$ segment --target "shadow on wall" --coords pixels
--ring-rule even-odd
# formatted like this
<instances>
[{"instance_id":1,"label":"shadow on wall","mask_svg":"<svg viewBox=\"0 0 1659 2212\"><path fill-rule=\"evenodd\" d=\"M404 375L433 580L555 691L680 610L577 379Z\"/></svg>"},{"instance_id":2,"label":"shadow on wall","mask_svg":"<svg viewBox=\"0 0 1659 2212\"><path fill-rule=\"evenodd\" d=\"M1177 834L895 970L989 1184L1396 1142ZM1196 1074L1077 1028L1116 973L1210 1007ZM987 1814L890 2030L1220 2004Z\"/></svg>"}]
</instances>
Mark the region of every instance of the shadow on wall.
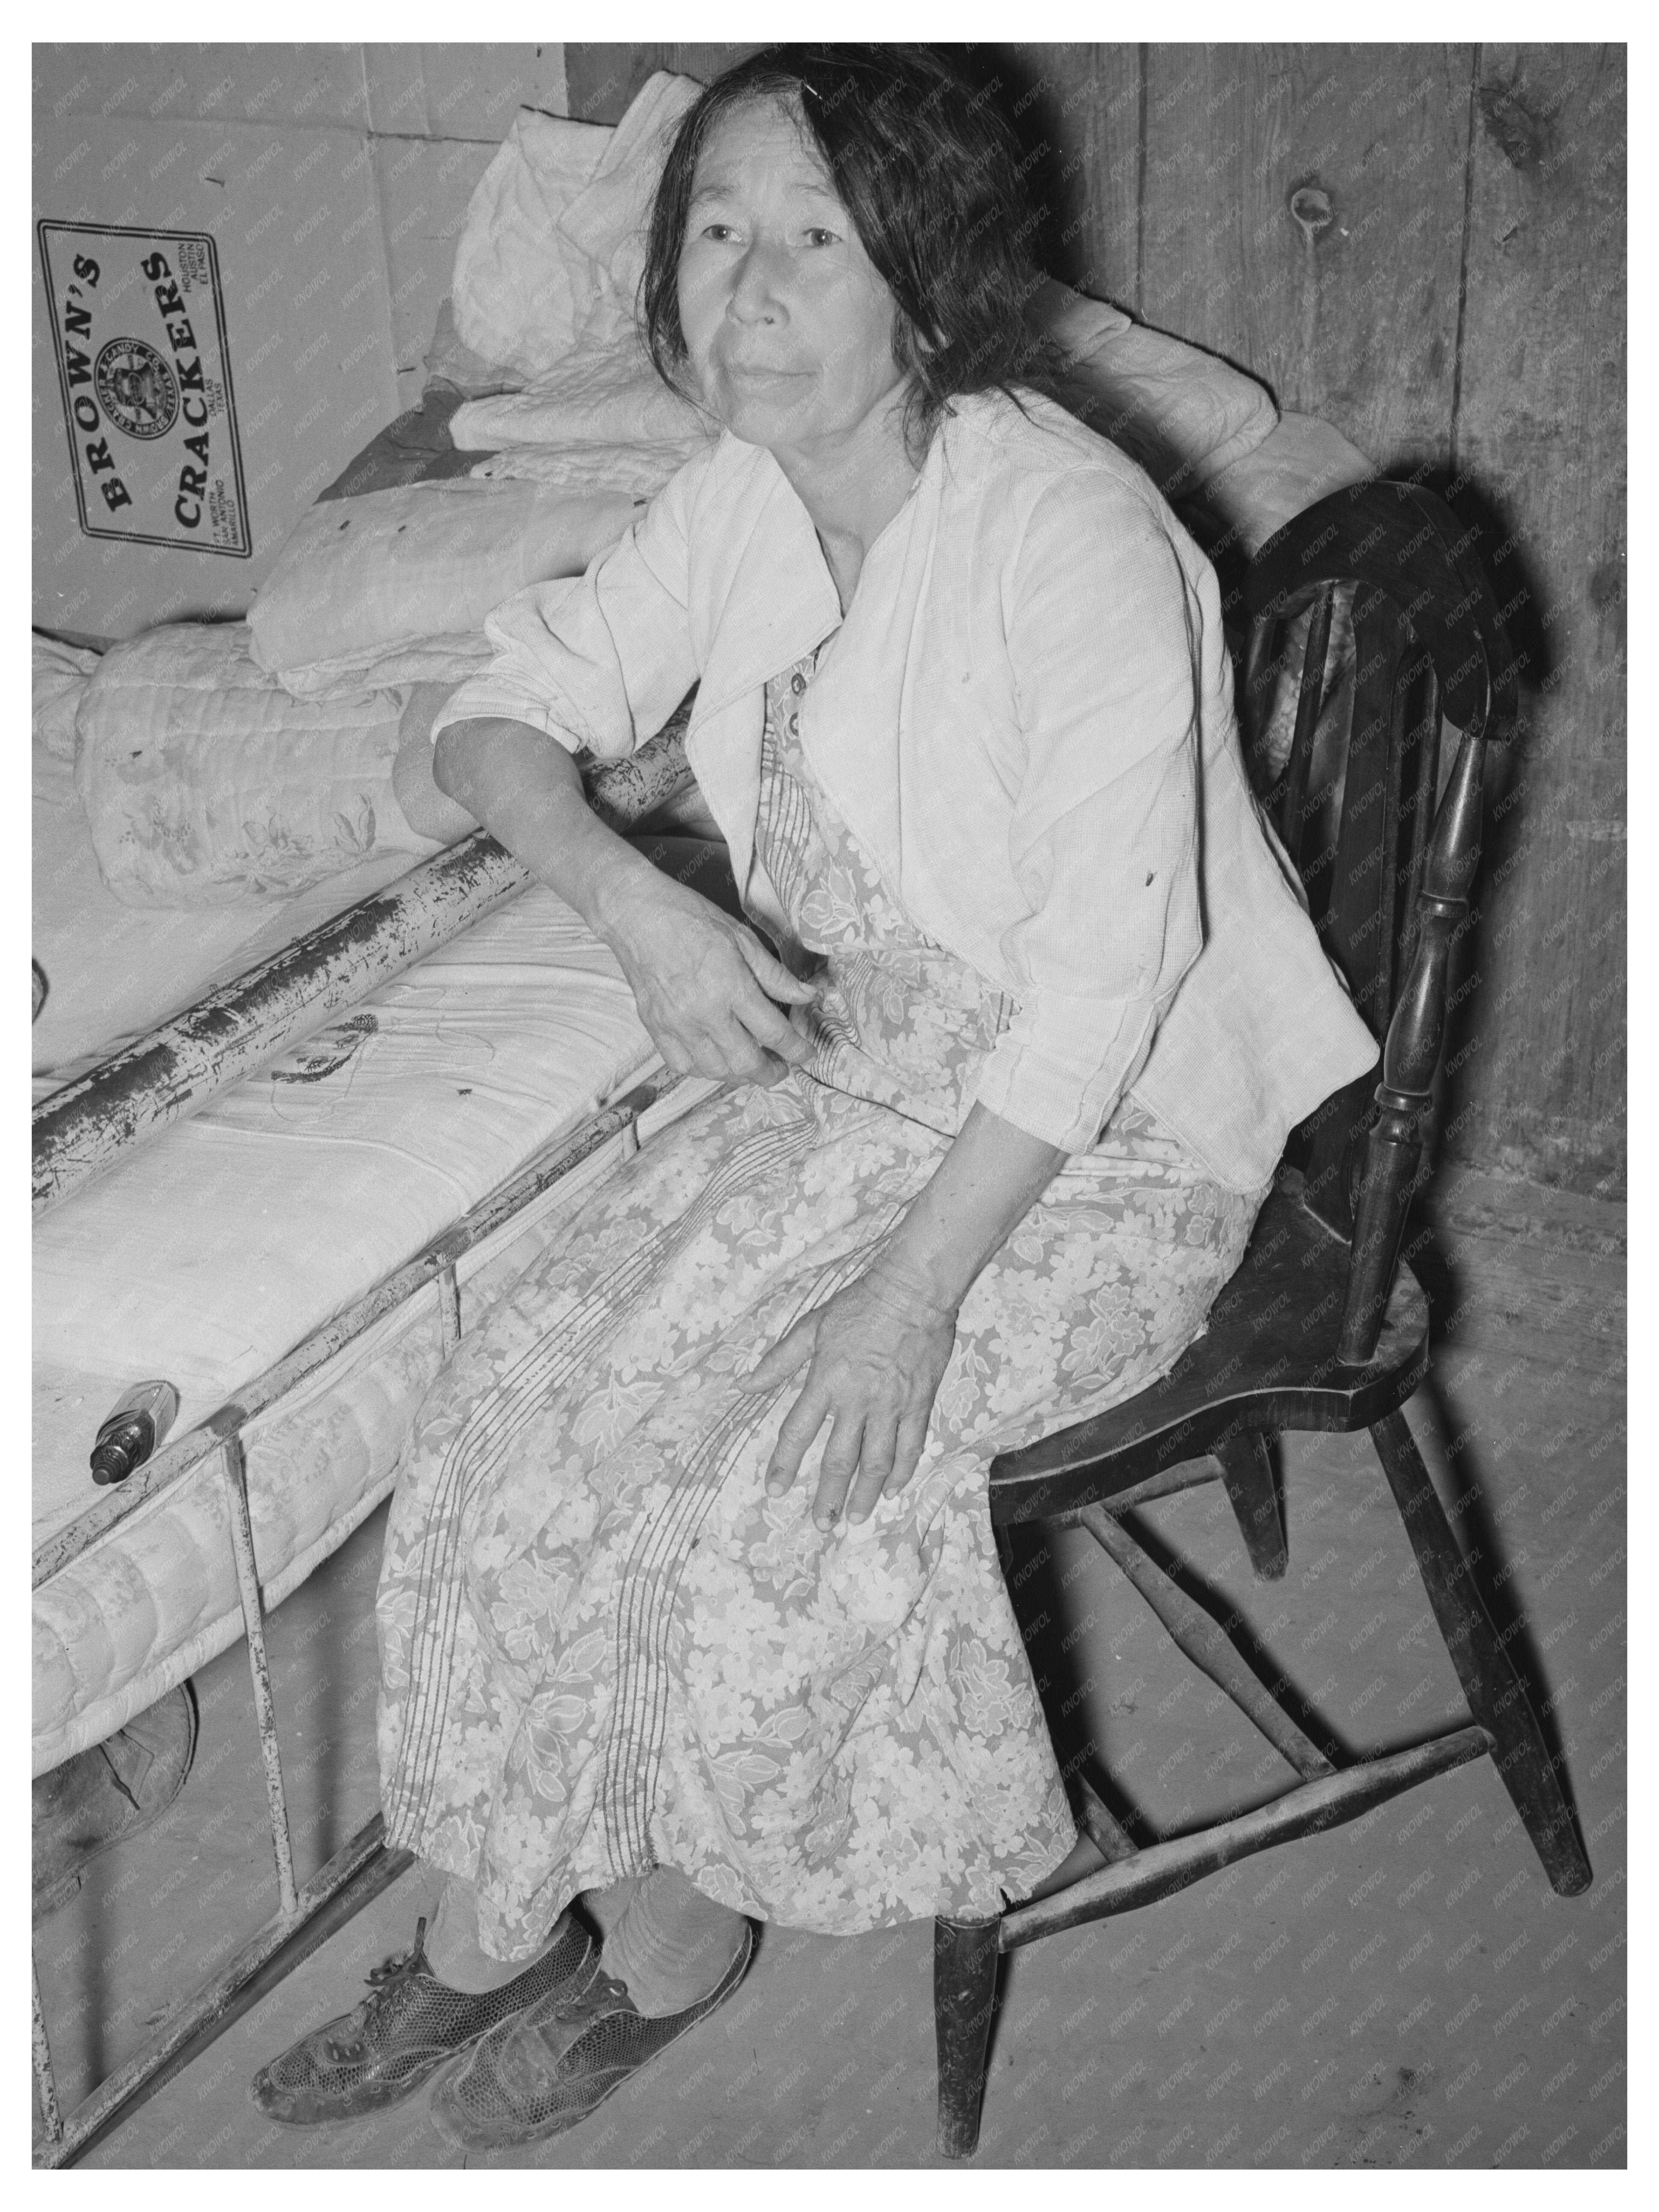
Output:
<instances>
[{"instance_id":1,"label":"shadow on wall","mask_svg":"<svg viewBox=\"0 0 1659 2212\"><path fill-rule=\"evenodd\" d=\"M1012 130L1020 147L1020 167L1031 210L1037 219L1031 246L1034 258L1052 276L1103 298L1097 276L1091 268L1085 216L1091 179L1087 169L1067 163L1064 149L1066 133L1057 111L1061 94L1048 70L1034 53L1014 46L975 45L950 50L963 76L994 105ZM1106 161L1113 167L1124 154L1134 155L1136 133L1132 130L1124 146L1112 144L1109 116ZM1113 302L1133 313L1135 300L1113 293Z\"/></svg>"}]
</instances>

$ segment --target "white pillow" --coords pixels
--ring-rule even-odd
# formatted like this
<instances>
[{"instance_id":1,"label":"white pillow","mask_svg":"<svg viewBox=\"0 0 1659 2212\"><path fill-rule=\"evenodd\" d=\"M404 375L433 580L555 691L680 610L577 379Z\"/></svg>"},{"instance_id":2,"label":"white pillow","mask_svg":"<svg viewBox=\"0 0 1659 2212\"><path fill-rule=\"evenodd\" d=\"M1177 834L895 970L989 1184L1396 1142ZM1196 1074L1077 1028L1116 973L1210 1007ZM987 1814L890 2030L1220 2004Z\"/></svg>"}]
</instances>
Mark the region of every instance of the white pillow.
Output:
<instances>
[{"instance_id":1,"label":"white pillow","mask_svg":"<svg viewBox=\"0 0 1659 2212\"><path fill-rule=\"evenodd\" d=\"M33 734L54 759L73 763L76 751L75 718L88 678L97 667L100 656L95 650L73 647L37 632L32 633Z\"/></svg>"},{"instance_id":2,"label":"white pillow","mask_svg":"<svg viewBox=\"0 0 1659 2212\"><path fill-rule=\"evenodd\" d=\"M635 313L650 209L673 129L702 88L689 77L659 71L649 79L614 130L522 111L475 192L458 246L452 288L456 329L473 352L507 372L503 380L532 387L536 404L525 410L483 398L462 408L451 428L458 446L528 447L610 441L646 447L699 441L695 412L657 386L638 343ZM1134 323L1120 309L1047 282L1037 307L1072 365L1073 411L1128 450L1171 496L1190 491L1270 434L1279 417L1264 388L1210 354ZM630 400L621 409L595 409L599 398ZM491 473L506 474L516 465L502 455ZM601 410L627 417L598 425Z\"/></svg>"},{"instance_id":3,"label":"white pillow","mask_svg":"<svg viewBox=\"0 0 1659 2212\"><path fill-rule=\"evenodd\" d=\"M644 264L644 229L673 126L703 88L689 78L657 71L614 129L522 111L475 191L458 245L451 288L457 331L474 353L528 380L568 353L579 340L610 343L633 329L635 298Z\"/></svg>"},{"instance_id":4,"label":"white pillow","mask_svg":"<svg viewBox=\"0 0 1659 2212\"><path fill-rule=\"evenodd\" d=\"M255 599L249 620L252 659L266 672L290 672L404 641L480 629L490 610L528 584L581 573L596 553L617 542L635 518L634 501L626 490L566 497L530 483L493 483L459 478L365 494L316 505L299 520Z\"/></svg>"},{"instance_id":5,"label":"white pillow","mask_svg":"<svg viewBox=\"0 0 1659 2212\"><path fill-rule=\"evenodd\" d=\"M1060 346L1068 366L1075 368L1106 342L1133 327L1131 317L1115 306L1079 294L1054 279L1045 279L1035 298L1036 316L1050 337Z\"/></svg>"},{"instance_id":6,"label":"white pillow","mask_svg":"<svg viewBox=\"0 0 1659 2212\"><path fill-rule=\"evenodd\" d=\"M562 236L605 272L605 287L579 335L600 344L616 343L635 334L637 298L645 268L647 230L653 202L677 126L704 88L689 77L659 71L650 77L623 117L589 184L564 212L558 225Z\"/></svg>"},{"instance_id":7,"label":"white pillow","mask_svg":"<svg viewBox=\"0 0 1659 2212\"><path fill-rule=\"evenodd\" d=\"M1217 531L1252 554L1285 522L1335 491L1376 477L1377 467L1334 427L1319 418L1286 411L1269 437L1244 456L1230 460L1206 477L1201 501Z\"/></svg>"},{"instance_id":8,"label":"white pillow","mask_svg":"<svg viewBox=\"0 0 1659 2212\"><path fill-rule=\"evenodd\" d=\"M1222 470L1262 443L1278 425L1278 411L1267 389L1215 356L1118 315L1118 325L1071 356L1066 404L1085 422L1132 454L1171 500L1190 495Z\"/></svg>"},{"instance_id":9,"label":"white pillow","mask_svg":"<svg viewBox=\"0 0 1659 2212\"><path fill-rule=\"evenodd\" d=\"M536 376L523 391L474 400L459 409L451 427L458 447L489 449L495 459L478 465L474 475L538 475L543 481L574 487L592 482L631 491L653 492L676 469L720 434L719 422L668 388L659 377L632 326L609 343L586 337L571 355ZM571 465L569 471L549 472L520 467L521 448L538 448Z\"/></svg>"},{"instance_id":10,"label":"white pillow","mask_svg":"<svg viewBox=\"0 0 1659 2212\"><path fill-rule=\"evenodd\" d=\"M524 109L476 187L457 246L451 290L456 328L464 343L483 359L526 379L568 350L598 296L601 273L586 258L558 240L557 219L591 179L613 136L609 127L579 124Z\"/></svg>"}]
</instances>

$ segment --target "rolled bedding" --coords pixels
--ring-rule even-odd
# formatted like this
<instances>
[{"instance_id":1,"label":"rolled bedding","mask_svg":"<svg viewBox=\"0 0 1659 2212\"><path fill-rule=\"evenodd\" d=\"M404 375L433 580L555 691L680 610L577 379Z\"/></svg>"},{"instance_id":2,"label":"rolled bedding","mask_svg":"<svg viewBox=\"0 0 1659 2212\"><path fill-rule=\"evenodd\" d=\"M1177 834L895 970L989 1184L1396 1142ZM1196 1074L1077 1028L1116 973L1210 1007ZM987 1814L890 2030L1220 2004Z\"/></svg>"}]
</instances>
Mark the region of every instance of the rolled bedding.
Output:
<instances>
[{"instance_id":1,"label":"rolled bedding","mask_svg":"<svg viewBox=\"0 0 1659 2212\"><path fill-rule=\"evenodd\" d=\"M296 701L253 660L247 624L164 625L107 651L88 678L76 715L76 782L101 874L112 892L135 906L219 905L294 893L386 849L407 852L413 861L440 848L410 826L392 785L406 695L394 689L315 702Z\"/></svg>"},{"instance_id":2,"label":"rolled bedding","mask_svg":"<svg viewBox=\"0 0 1659 2212\"><path fill-rule=\"evenodd\" d=\"M592 557L619 539L638 511L632 492L611 489L575 495L528 482L485 482L460 478L358 495L317 505L300 519L253 604L248 627L251 657L259 669L308 694L324 684L294 682L293 673L319 670L337 687L356 669L366 677L393 648L480 630L490 610L530 583L582 572Z\"/></svg>"}]
</instances>

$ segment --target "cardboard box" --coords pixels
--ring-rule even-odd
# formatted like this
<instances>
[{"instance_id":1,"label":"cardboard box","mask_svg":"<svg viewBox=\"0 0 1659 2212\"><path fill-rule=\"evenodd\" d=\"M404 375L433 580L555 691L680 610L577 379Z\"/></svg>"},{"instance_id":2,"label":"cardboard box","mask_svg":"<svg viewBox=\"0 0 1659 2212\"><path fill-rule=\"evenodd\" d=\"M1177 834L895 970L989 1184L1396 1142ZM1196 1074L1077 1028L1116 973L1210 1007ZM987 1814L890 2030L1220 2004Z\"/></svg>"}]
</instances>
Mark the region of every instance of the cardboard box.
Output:
<instances>
[{"instance_id":1,"label":"cardboard box","mask_svg":"<svg viewBox=\"0 0 1659 2212\"><path fill-rule=\"evenodd\" d=\"M427 352L471 192L522 103L563 112L566 82L560 46L39 46L33 49L33 622L53 631L123 639L165 619L242 615L295 520L379 428L419 397Z\"/></svg>"},{"instance_id":2,"label":"cardboard box","mask_svg":"<svg viewBox=\"0 0 1659 2212\"><path fill-rule=\"evenodd\" d=\"M34 623L52 629L125 638L161 619L242 613L295 519L398 407L391 309L373 158L365 136L334 130L67 118L36 132L33 348Z\"/></svg>"}]
</instances>

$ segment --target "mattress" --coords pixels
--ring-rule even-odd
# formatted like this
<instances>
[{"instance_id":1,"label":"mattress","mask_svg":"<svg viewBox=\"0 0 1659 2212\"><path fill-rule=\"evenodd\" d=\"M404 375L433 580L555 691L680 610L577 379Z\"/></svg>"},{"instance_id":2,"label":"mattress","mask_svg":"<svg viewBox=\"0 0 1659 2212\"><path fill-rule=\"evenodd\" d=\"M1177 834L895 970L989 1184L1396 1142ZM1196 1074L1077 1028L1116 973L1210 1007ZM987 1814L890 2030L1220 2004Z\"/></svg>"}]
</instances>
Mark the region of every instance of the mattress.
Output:
<instances>
[{"instance_id":1,"label":"mattress","mask_svg":"<svg viewBox=\"0 0 1659 2212\"><path fill-rule=\"evenodd\" d=\"M249 897L220 906L134 908L118 900L101 879L70 763L35 739L33 752L31 951L47 979L48 995L31 1034L31 1055L36 1098L68 1081L120 1045L191 1004L214 984L234 976L356 901L375 892L415 864L406 852L383 852L295 896Z\"/></svg>"},{"instance_id":2,"label":"mattress","mask_svg":"<svg viewBox=\"0 0 1659 2212\"><path fill-rule=\"evenodd\" d=\"M98 1423L134 1381L166 1377L181 1397L178 1433L190 1428L451 1224L543 1148L659 1065L610 952L553 894L535 888L42 1217L34 1245L34 1543L72 1522L102 1496L86 1465ZM103 1535L34 1592L34 1771L100 1740L241 1633L222 1474L210 1457ZM246 1441L256 1554L268 1602L277 1602L386 1496L416 1407L441 1358L434 1291L386 1318L251 1426ZM283 907L174 916L121 908L118 926L85 883L71 821L52 823L36 865L46 915L36 918L36 947L52 990L37 1030L36 1066L63 1080L76 1063L190 1000L214 973L234 973L345 900L340 881ZM613 1164L621 1139L476 1249L460 1267L465 1321L542 1249L581 1191ZM89 895L79 950L64 887L78 878ZM67 871L40 883L40 860Z\"/></svg>"}]
</instances>

